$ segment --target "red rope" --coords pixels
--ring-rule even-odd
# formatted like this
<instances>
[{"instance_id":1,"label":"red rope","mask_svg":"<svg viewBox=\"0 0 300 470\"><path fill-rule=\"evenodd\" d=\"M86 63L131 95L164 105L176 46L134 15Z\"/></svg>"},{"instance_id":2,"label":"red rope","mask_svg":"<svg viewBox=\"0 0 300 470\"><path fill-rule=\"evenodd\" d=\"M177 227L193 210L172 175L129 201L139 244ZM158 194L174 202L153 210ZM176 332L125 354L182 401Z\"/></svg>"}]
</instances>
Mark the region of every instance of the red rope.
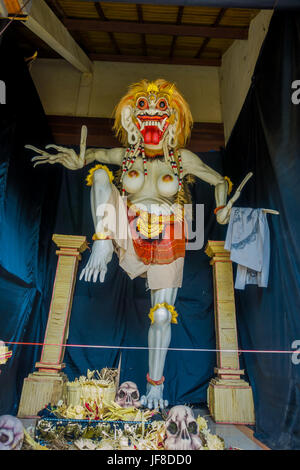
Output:
<instances>
[{"instance_id":1,"label":"red rope","mask_svg":"<svg viewBox=\"0 0 300 470\"><path fill-rule=\"evenodd\" d=\"M100 345L92 345L70 344L43 343L20 342L16 342L2 341L8 345L36 346L53 346L64 347L85 348L108 349L140 350L162 350L175 351L198 352L224 352L249 353L272 354L293 354L299 352L300 354L300 351L296 349L294 350L264 350L228 349L216 349L194 348L156 348L133 346L122 346Z\"/></svg>"}]
</instances>

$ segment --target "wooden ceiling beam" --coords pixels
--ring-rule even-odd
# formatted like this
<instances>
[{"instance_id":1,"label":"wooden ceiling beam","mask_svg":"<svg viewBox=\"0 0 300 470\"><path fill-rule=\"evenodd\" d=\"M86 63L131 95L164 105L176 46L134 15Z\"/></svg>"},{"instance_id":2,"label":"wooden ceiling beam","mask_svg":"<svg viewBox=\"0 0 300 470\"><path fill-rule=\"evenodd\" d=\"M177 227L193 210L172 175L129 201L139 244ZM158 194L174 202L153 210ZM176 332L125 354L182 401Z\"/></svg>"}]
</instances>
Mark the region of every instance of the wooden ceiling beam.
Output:
<instances>
[{"instance_id":1,"label":"wooden ceiling beam","mask_svg":"<svg viewBox=\"0 0 300 470\"><path fill-rule=\"evenodd\" d=\"M227 39L248 39L248 28L244 28L224 26L217 26L189 25L183 24L179 25L166 23L142 23L127 21L108 21L89 19L80 19L66 18L64 21L65 26L71 31L95 31L108 32L129 33L159 35L181 36L196 37L222 38Z\"/></svg>"},{"instance_id":2,"label":"wooden ceiling beam","mask_svg":"<svg viewBox=\"0 0 300 470\"><path fill-rule=\"evenodd\" d=\"M102 7L99 2L94 2L95 7L101 21L108 21L108 20L103 11ZM121 54L121 51L113 33L114 32L108 32L108 34L110 38L110 40L117 54Z\"/></svg>"},{"instance_id":3,"label":"wooden ceiling beam","mask_svg":"<svg viewBox=\"0 0 300 470\"><path fill-rule=\"evenodd\" d=\"M138 19L139 23L143 24L144 22L142 6L141 4L136 4ZM141 34L142 45L143 55L146 56L148 55L147 48L146 38L145 34Z\"/></svg>"},{"instance_id":4,"label":"wooden ceiling beam","mask_svg":"<svg viewBox=\"0 0 300 470\"><path fill-rule=\"evenodd\" d=\"M92 61L102 61L117 62L140 63L162 64L179 65L206 66L210 66L219 67L221 64L221 58L206 58L198 59L186 57L179 57L157 56L149 56L127 55L100 54L96 53L90 53L89 56Z\"/></svg>"},{"instance_id":5,"label":"wooden ceiling beam","mask_svg":"<svg viewBox=\"0 0 300 470\"><path fill-rule=\"evenodd\" d=\"M181 23L184 10L184 6L180 6L178 9L176 23L178 25L182 24ZM170 50L170 57L172 58L174 54L175 46L176 46L177 38L179 36L173 36L172 41L172 42Z\"/></svg>"},{"instance_id":6,"label":"wooden ceiling beam","mask_svg":"<svg viewBox=\"0 0 300 470\"><path fill-rule=\"evenodd\" d=\"M80 47L63 24L54 13L44 0L32 0L28 7L28 18L22 23L41 39L50 47L81 72L92 73L93 68L93 64L85 53Z\"/></svg>"},{"instance_id":7,"label":"wooden ceiling beam","mask_svg":"<svg viewBox=\"0 0 300 470\"><path fill-rule=\"evenodd\" d=\"M59 0L48 0L48 3L49 5L56 15L58 17L61 19L63 19L67 17L67 16L63 8L58 1Z\"/></svg>"},{"instance_id":8,"label":"wooden ceiling beam","mask_svg":"<svg viewBox=\"0 0 300 470\"><path fill-rule=\"evenodd\" d=\"M56 16L61 20L62 20L68 17L64 9L58 0L47 0L47 3L50 7ZM82 42L82 40L80 32L73 31L71 34L76 43L78 43L78 44L85 53L85 54L89 54L85 46Z\"/></svg>"},{"instance_id":9,"label":"wooden ceiling beam","mask_svg":"<svg viewBox=\"0 0 300 470\"><path fill-rule=\"evenodd\" d=\"M202 54L207 46L211 38L206 37L203 42L198 52L195 57L196 58L200 58ZM227 9L225 8L221 8L217 16L213 25L215 27L217 27L225 14L225 13Z\"/></svg>"}]
</instances>

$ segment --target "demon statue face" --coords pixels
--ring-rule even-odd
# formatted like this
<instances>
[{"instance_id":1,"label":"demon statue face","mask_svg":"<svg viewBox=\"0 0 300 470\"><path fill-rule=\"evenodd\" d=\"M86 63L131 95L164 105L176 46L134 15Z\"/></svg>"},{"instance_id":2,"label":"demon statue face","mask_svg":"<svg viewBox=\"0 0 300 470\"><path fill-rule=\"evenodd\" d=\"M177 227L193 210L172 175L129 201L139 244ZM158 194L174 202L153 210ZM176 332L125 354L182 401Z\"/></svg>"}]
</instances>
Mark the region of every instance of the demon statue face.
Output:
<instances>
[{"instance_id":1,"label":"demon statue face","mask_svg":"<svg viewBox=\"0 0 300 470\"><path fill-rule=\"evenodd\" d=\"M141 405L140 400L139 402L140 394L136 384L132 382L128 381L121 384L118 390L115 401L118 404L122 407L126 408L131 407L139 408Z\"/></svg>"},{"instance_id":2,"label":"demon statue face","mask_svg":"<svg viewBox=\"0 0 300 470\"><path fill-rule=\"evenodd\" d=\"M24 436L22 424L20 420L12 416L6 415L0 416L0 450L20 450L22 446Z\"/></svg>"},{"instance_id":3,"label":"demon statue face","mask_svg":"<svg viewBox=\"0 0 300 470\"><path fill-rule=\"evenodd\" d=\"M202 448L202 442L199 436L199 432L198 425L193 414L192 409L186 406L174 406L169 412L166 424L166 435L164 443L165 450L198 450Z\"/></svg>"},{"instance_id":4,"label":"demon statue face","mask_svg":"<svg viewBox=\"0 0 300 470\"><path fill-rule=\"evenodd\" d=\"M153 82L143 80L131 86L128 93L123 97L116 108L114 129L124 145L136 146L142 143L149 148L161 148L165 145L170 148L174 148L178 146L182 147L189 136L192 123L192 118L189 107L184 99L177 89L175 85L162 79L159 79Z\"/></svg>"}]
</instances>

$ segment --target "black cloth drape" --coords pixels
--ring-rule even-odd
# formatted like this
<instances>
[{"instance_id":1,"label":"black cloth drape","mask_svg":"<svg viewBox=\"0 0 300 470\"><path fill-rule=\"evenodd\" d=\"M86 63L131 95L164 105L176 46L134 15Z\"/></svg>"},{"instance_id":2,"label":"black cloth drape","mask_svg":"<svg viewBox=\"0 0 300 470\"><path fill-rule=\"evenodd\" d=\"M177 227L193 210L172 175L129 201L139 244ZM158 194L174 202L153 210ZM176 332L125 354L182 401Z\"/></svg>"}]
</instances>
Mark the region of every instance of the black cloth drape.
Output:
<instances>
[{"instance_id":1,"label":"black cloth drape","mask_svg":"<svg viewBox=\"0 0 300 470\"><path fill-rule=\"evenodd\" d=\"M291 100L292 82L300 77L300 13L278 13L274 15L257 63L248 95L226 148L225 171L236 183L249 171L254 171L254 176L246 186L237 206L274 208L280 211L280 216L268 215L271 237L271 257L269 286L265 290L250 285L243 291L236 291L238 324L242 348L256 350L292 350L292 341L300 339L300 221L299 215L300 183L300 105L294 105ZM251 354L243 355L254 392L256 419L256 436L272 448L281 449L300 449L300 366L294 365L290 354Z\"/></svg>"},{"instance_id":2,"label":"black cloth drape","mask_svg":"<svg viewBox=\"0 0 300 470\"><path fill-rule=\"evenodd\" d=\"M30 153L23 148L28 142L41 147L52 141L43 109L23 57L16 46L15 38L8 29L0 44L0 80L5 81L7 93L6 105L0 105L0 339L15 342L39 342L43 340L48 311L54 272L50 254L52 247L51 238L54 228L61 174L61 168L45 167L35 171L30 160ZM13 356L6 366L1 366L2 372L0 376L0 415L9 412L15 414L18 408L18 400L24 379L34 368L34 364L39 358L40 348L12 346Z\"/></svg>"}]
</instances>

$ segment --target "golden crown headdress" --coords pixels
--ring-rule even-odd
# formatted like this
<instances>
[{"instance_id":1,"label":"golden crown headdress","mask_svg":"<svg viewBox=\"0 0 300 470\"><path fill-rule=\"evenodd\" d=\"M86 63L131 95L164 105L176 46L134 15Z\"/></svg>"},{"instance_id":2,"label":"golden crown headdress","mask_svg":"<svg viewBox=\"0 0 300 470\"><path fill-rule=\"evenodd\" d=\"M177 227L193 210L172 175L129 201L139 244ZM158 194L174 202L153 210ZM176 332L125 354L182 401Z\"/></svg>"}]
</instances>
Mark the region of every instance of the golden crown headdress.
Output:
<instances>
[{"instance_id":1,"label":"golden crown headdress","mask_svg":"<svg viewBox=\"0 0 300 470\"><path fill-rule=\"evenodd\" d=\"M154 82L150 82L147 88L147 93L159 93L159 89L157 85Z\"/></svg>"},{"instance_id":2,"label":"golden crown headdress","mask_svg":"<svg viewBox=\"0 0 300 470\"><path fill-rule=\"evenodd\" d=\"M156 94L161 93L169 95L171 97L172 97L175 85L176 84L172 84L168 89L159 89L159 88L154 82L150 82L147 88L147 93L150 94Z\"/></svg>"}]
</instances>

